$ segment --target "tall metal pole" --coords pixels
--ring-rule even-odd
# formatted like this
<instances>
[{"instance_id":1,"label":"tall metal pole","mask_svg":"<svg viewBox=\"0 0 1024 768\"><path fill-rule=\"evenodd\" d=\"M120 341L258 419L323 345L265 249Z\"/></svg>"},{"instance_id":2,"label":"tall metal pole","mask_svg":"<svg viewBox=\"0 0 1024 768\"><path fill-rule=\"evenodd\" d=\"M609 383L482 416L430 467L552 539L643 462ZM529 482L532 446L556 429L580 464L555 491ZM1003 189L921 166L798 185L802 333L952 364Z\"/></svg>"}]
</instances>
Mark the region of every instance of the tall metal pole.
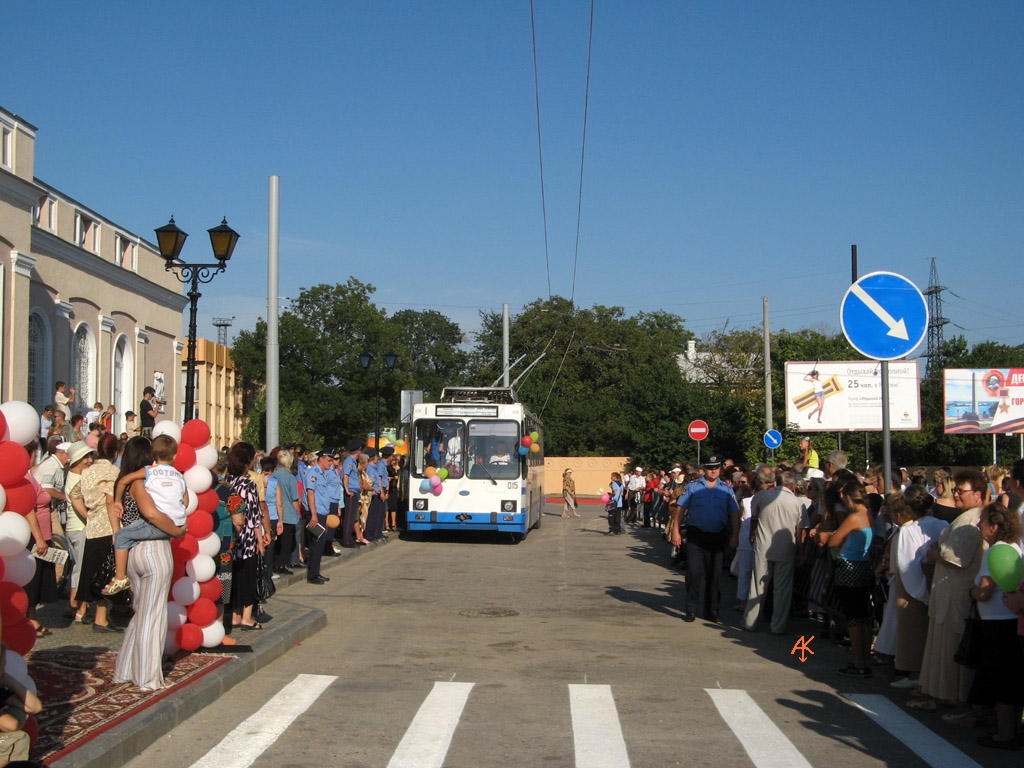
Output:
<instances>
[{"instance_id":1,"label":"tall metal pole","mask_svg":"<svg viewBox=\"0 0 1024 768\"><path fill-rule=\"evenodd\" d=\"M857 244L851 244L851 257L852 277L851 284L856 283L859 277L858 270L858 265ZM864 468L866 472L870 465L869 440L869 434L866 430L864 433ZM841 438L840 440L840 451L841 449Z\"/></svg>"},{"instance_id":2,"label":"tall metal pole","mask_svg":"<svg viewBox=\"0 0 1024 768\"><path fill-rule=\"evenodd\" d=\"M278 326L279 264L279 176L273 174L269 179L268 252L268 297L266 359L266 417L265 446L268 452L279 444L279 349Z\"/></svg>"},{"instance_id":3,"label":"tall metal pole","mask_svg":"<svg viewBox=\"0 0 1024 768\"><path fill-rule=\"evenodd\" d=\"M884 481L884 494L888 495L892 489L891 487L892 469L890 435L889 382L889 361L881 361L882 410L883 459Z\"/></svg>"},{"instance_id":4,"label":"tall metal pole","mask_svg":"<svg viewBox=\"0 0 1024 768\"><path fill-rule=\"evenodd\" d=\"M502 343L503 384L504 387L509 387L510 374L509 370L510 348L510 328L509 303L503 303L502 308L502 326L503 334L502 338L503 344Z\"/></svg>"},{"instance_id":5,"label":"tall metal pole","mask_svg":"<svg viewBox=\"0 0 1024 768\"><path fill-rule=\"evenodd\" d=\"M190 316L188 338L184 415L182 420L185 424L194 417L196 358L197 316L197 305L201 294L198 289L199 281L199 270L192 269L191 284L188 296L190 303Z\"/></svg>"},{"instance_id":6,"label":"tall metal pole","mask_svg":"<svg viewBox=\"0 0 1024 768\"><path fill-rule=\"evenodd\" d=\"M379 454L380 448L380 396L382 369L378 367L376 379L375 415L374 446Z\"/></svg>"},{"instance_id":7,"label":"tall metal pole","mask_svg":"<svg viewBox=\"0 0 1024 768\"><path fill-rule=\"evenodd\" d=\"M771 365L769 314L769 302L767 297L763 297L763 323L764 345L764 370L765 392L765 405L766 431L773 429Z\"/></svg>"}]
</instances>

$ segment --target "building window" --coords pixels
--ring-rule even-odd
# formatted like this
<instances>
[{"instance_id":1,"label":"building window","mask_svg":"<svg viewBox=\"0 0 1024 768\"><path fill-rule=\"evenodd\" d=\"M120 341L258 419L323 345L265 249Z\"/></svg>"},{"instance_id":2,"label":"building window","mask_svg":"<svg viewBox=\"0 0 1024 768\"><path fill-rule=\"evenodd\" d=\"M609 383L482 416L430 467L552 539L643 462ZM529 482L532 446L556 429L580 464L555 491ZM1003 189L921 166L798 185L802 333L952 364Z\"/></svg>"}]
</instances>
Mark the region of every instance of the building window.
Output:
<instances>
[{"instance_id":1,"label":"building window","mask_svg":"<svg viewBox=\"0 0 1024 768\"><path fill-rule=\"evenodd\" d=\"M76 212L75 244L84 249L94 253L99 253L99 223L84 215Z\"/></svg>"},{"instance_id":2,"label":"building window","mask_svg":"<svg viewBox=\"0 0 1024 768\"><path fill-rule=\"evenodd\" d=\"M28 394L29 402L38 412L42 412L44 406L52 401L50 388L52 384L50 333L48 325L42 315L34 311L30 314L28 328Z\"/></svg>"},{"instance_id":3,"label":"building window","mask_svg":"<svg viewBox=\"0 0 1024 768\"><path fill-rule=\"evenodd\" d=\"M37 227L53 232L56 230L56 201L47 195L40 198L35 210L35 223Z\"/></svg>"},{"instance_id":4,"label":"building window","mask_svg":"<svg viewBox=\"0 0 1024 768\"><path fill-rule=\"evenodd\" d=\"M94 401L94 396L92 384L94 378L95 362L94 345L92 335L88 325L83 322L76 330L72 344L72 374L73 384L76 390L76 403L86 411Z\"/></svg>"},{"instance_id":5,"label":"building window","mask_svg":"<svg viewBox=\"0 0 1024 768\"><path fill-rule=\"evenodd\" d=\"M115 234L115 263L119 266L130 268L133 266L133 252L134 246L132 242L120 234Z\"/></svg>"},{"instance_id":6,"label":"building window","mask_svg":"<svg viewBox=\"0 0 1024 768\"><path fill-rule=\"evenodd\" d=\"M13 164L13 145L14 131L12 127L5 123L0 123L0 165L12 170Z\"/></svg>"}]
</instances>

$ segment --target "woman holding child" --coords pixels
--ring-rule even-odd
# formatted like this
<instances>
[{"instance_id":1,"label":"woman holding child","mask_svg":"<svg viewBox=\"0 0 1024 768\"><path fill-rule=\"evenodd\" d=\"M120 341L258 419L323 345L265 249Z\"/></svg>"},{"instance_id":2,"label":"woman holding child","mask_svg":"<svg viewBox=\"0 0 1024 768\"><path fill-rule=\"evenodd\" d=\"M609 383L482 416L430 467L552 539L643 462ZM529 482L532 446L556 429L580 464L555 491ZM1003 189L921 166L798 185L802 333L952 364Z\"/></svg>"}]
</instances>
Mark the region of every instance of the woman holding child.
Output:
<instances>
[{"instance_id":1,"label":"woman holding child","mask_svg":"<svg viewBox=\"0 0 1024 768\"><path fill-rule=\"evenodd\" d=\"M114 678L115 682L130 682L147 691L165 687L161 664L167 629L167 595L171 585L173 562L169 538L136 542L129 552L127 568L133 594L135 613L128 627L117 659ZM133 480L120 499L123 505L122 525L127 526L143 518L170 534L179 532L168 516L157 509L142 480ZM119 480L153 463L151 441L143 437L133 437L125 446Z\"/></svg>"}]
</instances>

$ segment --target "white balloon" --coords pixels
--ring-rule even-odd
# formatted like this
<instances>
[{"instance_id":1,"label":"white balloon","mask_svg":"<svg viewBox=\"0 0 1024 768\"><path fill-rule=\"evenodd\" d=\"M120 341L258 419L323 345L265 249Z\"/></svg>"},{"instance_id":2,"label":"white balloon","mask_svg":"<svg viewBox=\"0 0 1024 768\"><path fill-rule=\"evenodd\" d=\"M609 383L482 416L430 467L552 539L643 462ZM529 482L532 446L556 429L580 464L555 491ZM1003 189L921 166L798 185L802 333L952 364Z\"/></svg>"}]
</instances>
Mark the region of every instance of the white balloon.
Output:
<instances>
[{"instance_id":1,"label":"white balloon","mask_svg":"<svg viewBox=\"0 0 1024 768\"><path fill-rule=\"evenodd\" d=\"M0 513L0 556L9 557L25 550L31 538L31 530L25 516L12 511Z\"/></svg>"},{"instance_id":2,"label":"white balloon","mask_svg":"<svg viewBox=\"0 0 1024 768\"><path fill-rule=\"evenodd\" d=\"M176 442L180 442L181 438L181 426L170 420L163 420L156 423L152 432L152 437L156 437L162 435L166 435L172 437Z\"/></svg>"},{"instance_id":3,"label":"white balloon","mask_svg":"<svg viewBox=\"0 0 1024 768\"><path fill-rule=\"evenodd\" d=\"M200 554L214 558L220 553L221 543L220 537L214 532L209 534L198 542Z\"/></svg>"},{"instance_id":4,"label":"white balloon","mask_svg":"<svg viewBox=\"0 0 1024 768\"><path fill-rule=\"evenodd\" d=\"M6 496L6 492L2 486L0 486L0 511L6 507L6 502L7 498Z\"/></svg>"},{"instance_id":5,"label":"white balloon","mask_svg":"<svg viewBox=\"0 0 1024 768\"><path fill-rule=\"evenodd\" d=\"M203 583L213 578L216 572L216 564L212 557L203 554L199 554L186 564L186 573L195 580L199 584Z\"/></svg>"},{"instance_id":6,"label":"white balloon","mask_svg":"<svg viewBox=\"0 0 1024 768\"><path fill-rule=\"evenodd\" d=\"M208 442L203 446L196 450L196 460L198 465L203 466L212 471L219 460L219 453L216 448L212 443Z\"/></svg>"},{"instance_id":7,"label":"white balloon","mask_svg":"<svg viewBox=\"0 0 1024 768\"><path fill-rule=\"evenodd\" d=\"M193 604L200 596L200 590L198 582L192 576L183 576L173 583L171 593L175 602L183 606L188 606Z\"/></svg>"},{"instance_id":8,"label":"white balloon","mask_svg":"<svg viewBox=\"0 0 1024 768\"><path fill-rule=\"evenodd\" d=\"M32 692L33 694L38 695L37 687L33 679L29 677L26 679L25 684L26 689Z\"/></svg>"},{"instance_id":9,"label":"white balloon","mask_svg":"<svg viewBox=\"0 0 1024 768\"><path fill-rule=\"evenodd\" d=\"M31 405L24 401L7 401L0 406L0 410L6 419L7 429L3 439L14 441L20 445L24 445L35 439L39 431L40 419L39 415Z\"/></svg>"},{"instance_id":10,"label":"white balloon","mask_svg":"<svg viewBox=\"0 0 1024 768\"><path fill-rule=\"evenodd\" d=\"M203 493L212 487L213 479L210 470L198 464L190 468L184 474L185 482L187 488L197 494Z\"/></svg>"},{"instance_id":11,"label":"white balloon","mask_svg":"<svg viewBox=\"0 0 1024 768\"><path fill-rule=\"evenodd\" d=\"M187 612L183 606L176 602L170 601L167 605L167 626L169 630L174 631L184 624L187 620Z\"/></svg>"},{"instance_id":12,"label":"white balloon","mask_svg":"<svg viewBox=\"0 0 1024 768\"><path fill-rule=\"evenodd\" d=\"M187 490L188 503L186 506L186 515L188 515L195 511L198 507L198 495L190 490Z\"/></svg>"},{"instance_id":13,"label":"white balloon","mask_svg":"<svg viewBox=\"0 0 1024 768\"><path fill-rule=\"evenodd\" d=\"M11 556L3 557L4 567L4 580L11 582L23 587L30 582L34 575L36 567L35 559L30 551L23 549L22 551Z\"/></svg>"},{"instance_id":14,"label":"white balloon","mask_svg":"<svg viewBox=\"0 0 1024 768\"><path fill-rule=\"evenodd\" d=\"M176 640L176 628L168 631L165 640L163 651L164 656L170 657L175 655L181 649Z\"/></svg>"},{"instance_id":15,"label":"white balloon","mask_svg":"<svg viewBox=\"0 0 1024 768\"><path fill-rule=\"evenodd\" d=\"M12 650L8 649L5 655L5 669L6 673L11 675L15 680L27 686L29 679L27 667L27 663L21 655Z\"/></svg>"},{"instance_id":16,"label":"white balloon","mask_svg":"<svg viewBox=\"0 0 1024 768\"><path fill-rule=\"evenodd\" d=\"M221 644L225 636L225 630L223 621L217 620L208 626L202 629L203 639L201 643L202 647L208 648L212 648Z\"/></svg>"}]
</instances>

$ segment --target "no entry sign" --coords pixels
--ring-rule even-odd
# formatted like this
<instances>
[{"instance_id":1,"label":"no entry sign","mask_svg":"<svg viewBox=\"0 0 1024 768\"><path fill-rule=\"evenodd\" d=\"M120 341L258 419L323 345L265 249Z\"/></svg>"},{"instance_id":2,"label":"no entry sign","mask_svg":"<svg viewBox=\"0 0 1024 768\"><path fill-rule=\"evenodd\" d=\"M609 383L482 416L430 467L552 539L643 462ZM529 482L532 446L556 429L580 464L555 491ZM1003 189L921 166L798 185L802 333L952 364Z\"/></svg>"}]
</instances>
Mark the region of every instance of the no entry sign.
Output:
<instances>
[{"instance_id":1,"label":"no entry sign","mask_svg":"<svg viewBox=\"0 0 1024 768\"><path fill-rule=\"evenodd\" d=\"M701 420L694 420L689 424L688 433L691 438L699 442L708 436L709 430L707 423Z\"/></svg>"}]
</instances>

